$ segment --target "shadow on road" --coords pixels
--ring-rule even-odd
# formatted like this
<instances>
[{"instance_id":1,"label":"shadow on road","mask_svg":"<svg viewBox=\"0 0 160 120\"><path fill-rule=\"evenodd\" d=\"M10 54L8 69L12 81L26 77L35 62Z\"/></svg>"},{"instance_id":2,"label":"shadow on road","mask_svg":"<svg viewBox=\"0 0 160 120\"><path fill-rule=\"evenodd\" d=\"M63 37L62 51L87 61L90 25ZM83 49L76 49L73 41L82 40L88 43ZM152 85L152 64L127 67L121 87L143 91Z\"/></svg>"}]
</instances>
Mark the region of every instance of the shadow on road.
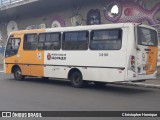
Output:
<instances>
[{"instance_id":1,"label":"shadow on road","mask_svg":"<svg viewBox=\"0 0 160 120\"><path fill-rule=\"evenodd\" d=\"M27 82L39 84L50 85L63 87L64 89L67 88L71 88L77 90L92 90L92 92L95 91L105 92L116 93L129 94L127 95L138 94L142 94L150 92L154 92L154 90L152 89L140 87L136 87L126 86L118 85L106 84L106 86L102 87L97 87L93 84L92 83L87 85L86 87L82 88L75 88L71 87L71 85L69 81L70 80L58 80L54 79L44 80L40 78L29 78L31 77L27 78L21 82ZM13 79L8 79L11 80L15 80Z\"/></svg>"}]
</instances>

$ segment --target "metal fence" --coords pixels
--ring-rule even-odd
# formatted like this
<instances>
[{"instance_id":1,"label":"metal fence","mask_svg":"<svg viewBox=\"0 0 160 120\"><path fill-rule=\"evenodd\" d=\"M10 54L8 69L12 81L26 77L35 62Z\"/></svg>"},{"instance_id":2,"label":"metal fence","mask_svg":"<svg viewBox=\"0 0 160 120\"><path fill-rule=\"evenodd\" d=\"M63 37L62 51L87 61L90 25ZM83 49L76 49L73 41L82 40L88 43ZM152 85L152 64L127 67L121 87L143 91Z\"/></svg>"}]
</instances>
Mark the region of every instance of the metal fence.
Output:
<instances>
[{"instance_id":1,"label":"metal fence","mask_svg":"<svg viewBox=\"0 0 160 120\"><path fill-rule=\"evenodd\" d=\"M19 2L24 0L0 0L0 6L2 6L8 4Z\"/></svg>"},{"instance_id":2,"label":"metal fence","mask_svg":"<svg viewBox=\"0 0 160 120\"><path fill-rule=\"evenodd\" d=\"M37 0L0 0L0 10L4 10L10 8L18 6L29 3L39 1Z\"/></svg>"}]
</instances>

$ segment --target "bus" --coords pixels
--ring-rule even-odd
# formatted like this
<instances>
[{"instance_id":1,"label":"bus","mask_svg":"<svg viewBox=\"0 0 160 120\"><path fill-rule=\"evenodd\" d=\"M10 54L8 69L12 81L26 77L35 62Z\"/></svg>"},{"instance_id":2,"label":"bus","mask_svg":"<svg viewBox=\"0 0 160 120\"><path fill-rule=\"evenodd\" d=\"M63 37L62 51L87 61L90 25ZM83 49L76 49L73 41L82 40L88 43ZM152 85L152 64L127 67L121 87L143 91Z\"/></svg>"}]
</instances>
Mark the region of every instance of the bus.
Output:
<instances>
[{"instance_id":1,"label":"bus","mask_svg":"<svg viewBox=\"0 0 160 120\"><path fill-rule=\"evenodd\" d=\"M16 31L11 33L8 39L5 50L4 68L6 74L14 74L14 78L17 80L23 80L27 76L31 76L42 77L45 81L49 78L59 79L70 80L73 87L83 87L86 83L91 82L96 85L100 86L104 85L109 82L125 82L138 81L150 79L155 79L157 74L158 46L158 34L155 28L145 25L137 23L118 23L114 24L110 24L96 25L84 26L70 27L54 28L27 30Z\"/></svg>"},{"instance_id":2,"label":"bus","mask_svg":"<svg viewBox=\"0 0 160 120\"><path fill-rule=\"evenodd\" d=\"M158 61L157 65L159 68L160 70L160 44L159 46L159 50L158 54L159 52L158 57Z\"/></svg>"}]
</instances>

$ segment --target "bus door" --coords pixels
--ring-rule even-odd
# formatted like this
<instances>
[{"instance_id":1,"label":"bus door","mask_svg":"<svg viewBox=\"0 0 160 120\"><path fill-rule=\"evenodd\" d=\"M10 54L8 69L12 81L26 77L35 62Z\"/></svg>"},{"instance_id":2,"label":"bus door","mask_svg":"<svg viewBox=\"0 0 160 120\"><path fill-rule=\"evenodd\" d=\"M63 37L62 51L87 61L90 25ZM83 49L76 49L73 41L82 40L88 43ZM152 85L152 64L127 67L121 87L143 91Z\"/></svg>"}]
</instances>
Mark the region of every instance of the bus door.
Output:
<instances>
[{"instance_id":1,"label":"bus door","mask_svg":"<svg viewBox=\"0 0 160 120\"><path fill-rule=\"evenodd\" d=\"M134 59L138 60L136 62L136 71L138 75L147 75L154 74L155 70L156 71L158 55L158 47L157 32L154 30L142 27L138 27L136 28L137 30L137 37L136 54L136 58Z\"/></svg>"},{"instance_id":2,"label":"bus door","mask_svg":"<svg viewBox=\"0 0 160 120\"><path fill-rule=\"evenodd\" d=\"M38 50L38 44L37 46L38 42L38 36L35 30L35 33L29 34L25 34L24 37L24 42L22 43L23 45L22 64L23 62L24 69L23 69L27 74L24 75L37 76L43 76L44 74L44 51L42 50ZM43 46L43 43L41 43L41 40L39 46ZM29 73L26 72L30 71L29 72Z\"/></svg>"}]
</instances>

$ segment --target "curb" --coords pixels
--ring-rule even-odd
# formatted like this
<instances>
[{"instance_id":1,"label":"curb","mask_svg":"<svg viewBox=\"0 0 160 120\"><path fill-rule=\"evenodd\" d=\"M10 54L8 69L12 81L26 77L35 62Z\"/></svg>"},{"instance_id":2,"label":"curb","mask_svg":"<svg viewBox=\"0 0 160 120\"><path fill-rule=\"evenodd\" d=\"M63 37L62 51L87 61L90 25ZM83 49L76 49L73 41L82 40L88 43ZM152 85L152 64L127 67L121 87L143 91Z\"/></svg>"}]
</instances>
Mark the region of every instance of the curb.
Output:
<instances>
[{"instance_id":1,"label":"curb","mask_svg":"<svg viewBox=\"0 0 160 120\"><path fill-rule=\"evenodd\" d=\"M160 80L160 75L157 75L157 80Z\"/></svg>"},{"instance_id":2,"label":"curb","mask_svg":"<svg viewBox=\"0 0 160 120\"><path fill-rule=\"evenodd\" d=\"M151 84L139 83L125 82L121 82L123 83L110 83L113 84L118 85L131 86L140 87L151 88L160 89L160 85Z\"/></svg>"},{"instance_id":3,"label":"curb","mask_svg":"<svg viewBox=\"0 0 160 120\"><path fill-rule=\"evenodd\" d=\"M4 73L4 71L0 71L0 73Z\"/></svg>"}]
</instances>

